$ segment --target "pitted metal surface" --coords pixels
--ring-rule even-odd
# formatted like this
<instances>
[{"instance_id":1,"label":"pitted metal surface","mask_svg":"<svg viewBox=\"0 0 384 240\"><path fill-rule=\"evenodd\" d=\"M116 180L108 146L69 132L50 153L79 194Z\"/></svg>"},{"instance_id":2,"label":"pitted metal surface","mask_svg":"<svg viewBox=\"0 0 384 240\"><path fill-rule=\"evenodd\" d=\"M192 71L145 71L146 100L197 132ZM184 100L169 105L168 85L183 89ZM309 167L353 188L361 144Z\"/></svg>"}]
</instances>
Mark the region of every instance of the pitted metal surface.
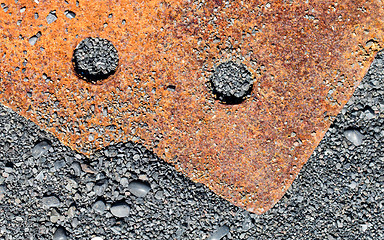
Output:
<instances>
[{"instance_id":1,"label":"pitted metal surface","mask_svg":"<svg viewBox=\"0 0 384 240\"><path fill-rule=\"evenodd\" d=\"M366 72L375 54L383 46L383 4L380 0L364 1L345 0L341 1L318 0L307 3L303 1L252 0L240 1L188 1L176 0L120 1L102 0L55 1L45 0L25 1L3 0L0 11L0 101L52 133L71 148L88 155L101 148L113 143L132 140L143 144L193 180L205 184L215 192L236 205L258 214L265 212L281 198L324 135L335 116L348 100ZM77 77L72 64L73 51L80 42L87 37L107 38L116 48L119 55L119 65L115 73L108 78L94 84ZM244 64L254 77L252 92L242 103L234 105L224 104L215 98L207 84L216 67L227 61Z\"/></svg>"}]
</instances>

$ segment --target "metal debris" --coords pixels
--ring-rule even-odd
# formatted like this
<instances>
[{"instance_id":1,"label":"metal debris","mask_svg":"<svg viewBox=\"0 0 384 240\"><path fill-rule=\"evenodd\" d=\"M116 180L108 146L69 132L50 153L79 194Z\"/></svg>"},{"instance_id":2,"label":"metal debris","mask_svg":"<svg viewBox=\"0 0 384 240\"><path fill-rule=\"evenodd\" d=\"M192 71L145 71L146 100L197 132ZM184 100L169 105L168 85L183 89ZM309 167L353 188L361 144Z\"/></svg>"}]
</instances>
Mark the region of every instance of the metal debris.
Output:
<instances>
[{"instance_id":1,"label":"metal debris","mask_svg":"<svg viewBox=\"0 0 384 240\"><path fill-rule=\"evenodd\" d=\"M2 103L51 132L71 148L88 155L109 144L131 140L142 143L194 181L203 183L215 192L235 204L257 214L267 211L282 197L325 133L335 116L351 96L366 72L377 51L383 46L383 7L381 1L328 0L302 1L255 0L237 1L184 1L180 0L116 1L67 1L21 1L5 0L0 13L0 99ZM85 81L76 75L71 62L73 51L83 38L98 37L110 40L119 52L119 67L115 74L95 84ZM228 60L244 64L254 77L253 89L248 98L240 104L232 105L221 104L209 90L207 86L215 67ZM54 12L57 19L49 24L44 17ZM67 8L76 13L76 17L71 19L64 15ZM29 40L38 32L42 32L37 42Z\"/></svg>"}]
</instances>

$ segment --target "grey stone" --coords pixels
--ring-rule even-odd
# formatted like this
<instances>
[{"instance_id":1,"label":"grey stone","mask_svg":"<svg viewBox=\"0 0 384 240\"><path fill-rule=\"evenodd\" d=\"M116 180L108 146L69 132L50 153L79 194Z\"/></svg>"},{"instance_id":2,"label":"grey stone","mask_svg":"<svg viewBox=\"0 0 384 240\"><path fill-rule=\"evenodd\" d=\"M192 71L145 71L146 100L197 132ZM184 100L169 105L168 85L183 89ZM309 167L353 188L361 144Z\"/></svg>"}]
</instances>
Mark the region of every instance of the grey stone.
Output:
<instances>
[{"instance_id":1,"label":"grey stone","mask_svg":"<svg viewBox=\"0 0 384 240\"><path fill-rule=\"evenodd\" d=\"M36 44L36 43L39 38L35 35L31 37L30 37L28 41L31 46L32 44L32 46Z\"/></svg>"},{"instance_id":2,"label":"grey stone","mask_svg":"<svg viewBox=\"0 0 384 240\"><path fill-rule=\"evenodd\" d=\"M352 182L349 186L351 189L355 189L357 187L357 183L356 182Z\"/></svg>"},{"instance_id":3,"label":"grey stone","mask_svg":"<svg viewBox=\"0 0 384 240\"><path fill-rule=\"evenodd\" d=\"M358 130L354 129L348 129L344 131L344 136L351 142L356 146L357 146L361 145L364 137Z\"/></svg>"},{"instance_id":4,"label":"grey stone","mask_svg":"<svg viewBox=\"0 0 384 240\"><path fill-rule=\"evenodd\" d=\"M141 181L137 180L133 180L135 181L130 182L128 186L129 191L134 195L137 197L145 197L147 194L151 189L150 185L148 183Z\"/></svg>"},{"instance_id":5,"label":"grey stone","mask_svg":"<svg viewBox=\"0 0 384 240\"><path fill-rule=\"evenodd\" d=\"M52 11L47 15L46 20L48 24L50 24L56 21L57 20L56 11Z\"/></svg>"},{"instance_id":6,"label":"grey stone","mask_svg":"<svg viewBox=\"0 0 384 240\"><path fill-rule=\"evenodd\" d=\"M50 216L50 220L53 224L54 223L58 222L59 219L61 219L61 215L58 213L56 209L52 209Z\"/></svg>"},{"instance_id":7,"label":"grey stone","mask_svg":"<svg viewBox=\"0 0 384 240\"><path fill-rule=\"evenodd\" d=\"M368 229L369 225L367 224L362 224L361 226L361 230L364 232Z\"/></svg>"},{"instance_id":8,"label":"grey stone","mask_svg":"<svg viewBox=\"0 0 384 240\"><path fill-rule=\"evenodd\" d=\"M45 140L42 141L37 143L32 150L31 153L34 158L38 158L43 155L50 150L51 146L50 142Z\"/></svg>"},{"instance_id":9,"label":"grey stone","mask_svg":"<svg viewBox=\"0 0 384 240\"><path fill-rule=\"evenodd\" d=\"M126 177L120 179L120 184L124 187L126 187L129 183L129 182L128 178L124 178Z\"/></svg>"},{"instance_id":10,"label":"grey stone","mask_svg":"<svg viewBox=\"0 0 384 240\"><path fill-rule=\"evenodd\" d=\"M107 188L108 186L108 180L104 179L99 181L98 181L93 188L93 190L97 196L102 196Z\"/></svg>"},{"instance_id":11,"label":"grey stone","mask_svg":"<svg viewBox=\"0 0 384 240\"><path fill-rule=\"evenodd\" d=\"M0 195L4 195L6 192L6 186L4 185L0 185Z\"/></svg>"},{"instance_id":12,"label":"grey stone","mask_svg":"<svg viewBox=\"0 0 384 240\"><path fill-rule=\"evenodd\" d=\"M223 238L223 237L229 233L229 227L225 225L220 227L215 231L214 231L208 239L209 240L219 240Z\"/></svg>"},{"instance_id":13,"label":"grey stone","mask_svg":"<svg viewBox=\"0 0 384 240\"><path fill-rule=\"evenodd\" d=\"M130 208L127 203L123 202L116 202L118 203L114 203L110 209L111 213L116 217L123 218L128 216L130 212Z\"/></svg>"},{"instance_id":14,"label":"grey stone","mask_svg":"<svg viewBox=\"0 0 384 240\"><path fill-rule=\"evenodd\" d=\"M55 207L59 207L61 203L59 199L55 196L45 196L47 197L43 197L42 202L43 205L48 208Z\"/></svg>"},{"instance_id":15,"label":"grey stone","mask_svg":"<svg viewBox=\"0 0 384 240\"><path fill-rule=\"evenodd\" d=\"M67 240L68 238L66 230L62 227L58 227L55 232L53 236L53 240Z\"/></svg>"},{"instance_id":16,"label":"grey stone","mask_svg":"<svg viewBox=\"0 0 384 240\"><path fill-rule=\"evenodd\" d=\"M63 160L57 160L59 161L55 161L54 166L55 170L58 170L62 168L66 165L66 162Z\"/></svg>"},{"instance_id":17,"label":"grey stone","mask_svg":"<svg viewBox=\"0 0 384 240\"><path fill-rule=\"evenodd\" d=\"M72 19L76 17L76 13L68 10L67 9L64 13L67 18Z\"/></svg>"},{"instance_id":18,"label":"grey stone","mask_svg":"<svg viewBox=\"0 0 384 240\"><path fill-rule=\"evenodd\" d=\"M41 181L44 179L44 173L42 170L35 178L36 180Z\"/></svg>"},{"instance_id":19,"label":"grey stone","mask_svg":"<svg viewBox=\"0 0 384 240\"><path fill-rule=\"evenodd\" d=\"M79 162L73 162L71 166L72 170L73 168L74 174L74 175L79 176L81 175L82 171L81 166Z\"/></svg>"},{"instance_id":20,"label":"grey stone","mask_svg":"<svg viewBox=\"0 0 384 240\"><path fill-rule=\"evenodd\" d=\"M80 223L80 222L77 218L73 218L71 222L71 226L74 228L76 228Z\"/></svg>"},{"instance_id":21,"label":"grey stone","mask_svg":"<svg viewBox=\"0 0 384 240\"><path fill-rule=\"evenodd\" d=\"M92 207L93 210L99 213L103 213L104 212L106 207L105 203L101 200L99 200L95 202Z\"/></svg>"},{"instance_id":22,"label":"grey stone","mask_svg":"<svg viewBox=\"0 0 384 240\"><path fill-rule=\"evenodd\" d=\"M160 190L156 192L154 197L156 198L154 199L160 200L164 200L164 192Z\"/></svg>"}]
</instances>

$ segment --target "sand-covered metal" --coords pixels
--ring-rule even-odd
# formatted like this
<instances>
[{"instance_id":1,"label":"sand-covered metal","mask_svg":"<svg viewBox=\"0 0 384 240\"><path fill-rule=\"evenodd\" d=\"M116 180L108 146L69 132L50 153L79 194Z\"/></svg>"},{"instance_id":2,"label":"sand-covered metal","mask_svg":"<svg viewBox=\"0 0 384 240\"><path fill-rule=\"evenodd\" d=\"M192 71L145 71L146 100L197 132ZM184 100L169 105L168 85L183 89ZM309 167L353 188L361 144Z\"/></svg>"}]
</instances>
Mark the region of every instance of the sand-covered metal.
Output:
<instances>
[{"instance_id":1,"label":"sand-covered metal","mask_svg":"<svg viewBox=\"0 0 384 240\"><path fill-rule=\"evenodd\" d=\"M334 117L348 100L366 72L375 54L383 45L383 1L342 0L338 1L322 0L307 1L247 0L242 1L122 0L66 0L2 0L0 11L0 102L52 133L71 148L88 155L105 146L124 141L140 142L194 181L203 183L216 193L235 204L257 214L267 211L281 198L326 132ZM115 74L95 84L85 81L74 72L72 60L74 48L86 37L97 37L109 40L117 49L119 56L119 66ZM249 97L239 104L223 104L212 95L208 82L218 64L228 61L243 64L254 76L254 85Z\"/></svg>"}]
</instances>

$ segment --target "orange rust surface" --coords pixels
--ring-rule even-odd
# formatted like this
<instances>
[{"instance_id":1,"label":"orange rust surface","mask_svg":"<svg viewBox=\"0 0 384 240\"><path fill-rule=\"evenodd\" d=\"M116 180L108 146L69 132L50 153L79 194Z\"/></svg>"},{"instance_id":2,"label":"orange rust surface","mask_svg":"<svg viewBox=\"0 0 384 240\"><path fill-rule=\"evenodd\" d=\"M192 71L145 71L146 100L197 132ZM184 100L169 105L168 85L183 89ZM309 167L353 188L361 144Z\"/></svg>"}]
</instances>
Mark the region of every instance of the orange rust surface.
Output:
<instances>
[{"instance_id":1,"label":"orange rust surface","mask_svg":"<svg viewBox=\"0 0 384 240\"><path fill-rule=\"evenodd\" d=\"M288 1L267 0L221 1L143 0L139 1L85 0L73 1L37 0L1 0L3 4L0 14L0 101L55 135L65 144L82 153L89 155L98 149L117 142L133 140L142 143L194 181L203 183L215 192L235 204L257 214L267 211L281 198L326 132L334 117L348 100L366 72L375 54L383 44L383 5L381 1L342 0ZM85 37L99 37L109 39L119 51L120 65L116 74L97 84L91 84L79 79L73 71L71 60L74 48ZM250 98L238 105L225 105L215 100L206 84L216 65L229 60L244 63L255 77L255 84ZM52 11L56 12L57 20L48 25L46 17ZM28 40L39 32L41 36L32 47ZM73 11L77 16L72 19L65 16L65 10ZM167 90L168 85L176 86L175 92Z\"/></svg>"}]
</instances>

